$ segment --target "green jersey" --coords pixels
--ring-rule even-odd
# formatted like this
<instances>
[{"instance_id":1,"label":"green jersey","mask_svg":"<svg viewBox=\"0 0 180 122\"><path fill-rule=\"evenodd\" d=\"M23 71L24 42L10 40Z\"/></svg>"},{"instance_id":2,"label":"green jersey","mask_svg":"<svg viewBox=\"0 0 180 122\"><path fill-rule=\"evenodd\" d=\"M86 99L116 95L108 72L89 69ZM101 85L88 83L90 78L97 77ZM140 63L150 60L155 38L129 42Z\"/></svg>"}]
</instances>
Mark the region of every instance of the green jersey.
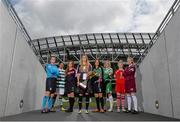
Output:
<instances>
[{"instance_id":1,"label":"green jersey","mask_svg":"<svg viewBox=\"0 0 180 122\"><path fill-rule=\"evenodd\" d=\"M102 68L100 67L98 68L96 68L92 71L96 73L96 76L100 77L101 75L102 77Z\"/></svg>"},{"instance_id":2,"label":"green jersey","mask_svg":"<svg viewBox=\"0 0 180 122\"><path fill-rule=\"evenodd\" d=\"M110 73L112 76L113 72L113 69L111 68L106 68L102 69L104 70L104 77L103 77L105 81L108 79L110 79Z\"/></svg>"}]
</instances>

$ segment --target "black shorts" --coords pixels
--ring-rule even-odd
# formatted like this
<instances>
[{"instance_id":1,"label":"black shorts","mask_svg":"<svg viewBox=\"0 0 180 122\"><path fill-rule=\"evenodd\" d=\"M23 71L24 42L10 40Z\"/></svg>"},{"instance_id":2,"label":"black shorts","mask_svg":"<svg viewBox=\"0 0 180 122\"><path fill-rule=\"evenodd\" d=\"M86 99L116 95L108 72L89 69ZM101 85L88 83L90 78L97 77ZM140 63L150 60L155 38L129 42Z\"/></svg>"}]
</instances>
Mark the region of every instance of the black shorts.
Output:
<instances>
[{"instance_id":1,"label":"black shorts","mask_svg":"<svg viewBox=\"0 0 180 122\"><path fill-rule=\"evenodd\" d=\"M72 92L75 92L76 88L76 84L74 83L66 83L65 86L65 92L68 94Z\"/></svg>"},{"instance_id":2,"label":"black shorts","mask_svg":"<svg viewBox=\"0 0 180 122\"><path fill-rule=\"evenodd\" d=\"M102 87L103 95L106 96L106 88L107 84L111 81L106 81L103 79Z\"/></svg>"},{"instance_id":3,"label":"black shorts","mask_svg":"<svg viewBox=\"0 0 180 122\"><path fill-rule=\"evenodd\" d=\"M56 91L56 83L57 79L55 78L47 78L46 81L46 91L49 91L51 93L55 93Z\"/></svg>"},{"instance_id":4,"label":"black shorts","mask_svg":"<svg viewBox=\"0 0 180 122\"><path fill-rule=\"evenodd\" d=\"M93 93L103 93L102 83L98 84L100 83L94 83L93 86Z\"/></svg>"},{"instance_id":5,"label":"black shorts","mask_svg":"<svg viewBox=\"0 0 180 122\"><path fill-rule=\"evenodd\" d=\"M103 92L102 89L102 81L101 83L97 83L97 82L99 79L99 77L95 77L97 76L93 77L92 76L91 81L93 92L94 93L102 93Z\"/></svg>"},{"instance_id":6,"label":"black shorts","mask_svg":"<svg viewBox=\"0 0 180 122\"><path fill-rule=\"evenodd\" d=\"M89 94L93 93L91 81L90 83L90 79L87 83L87 87L88 88L84 89L80 87L78 87L78 88L77 91L78 89L78 94L84 94L88 93Z\"/></svg>"},{"instance_id":7,"label":"black shorts","mask_svg":"<svg viewBox=\"0 0 180 122\"><path fill-rule=\"evenodd\" d=\"M80 87L79 86L77 90L78 94L84 94L88 93L87 89L88 88L84 89Z\"/></svg>"}]
</instances>

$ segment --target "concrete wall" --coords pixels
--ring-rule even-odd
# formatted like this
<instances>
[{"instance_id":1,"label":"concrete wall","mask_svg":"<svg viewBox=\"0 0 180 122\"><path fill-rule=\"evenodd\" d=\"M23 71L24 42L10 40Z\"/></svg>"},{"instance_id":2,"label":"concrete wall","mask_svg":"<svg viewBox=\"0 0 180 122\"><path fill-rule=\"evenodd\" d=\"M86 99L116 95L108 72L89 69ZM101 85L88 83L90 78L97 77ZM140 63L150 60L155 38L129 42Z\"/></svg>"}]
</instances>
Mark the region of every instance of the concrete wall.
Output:
<instances>
[{"instance_id":1,"label":"concrete wall","mask_svg":"<svg viewBox=\"0 0 180 122\"><path fill-rule=\"evenodd\" d=\"M138 77L141 77L141 80L137 82L141 82L142 92L142 101L145 113L146 112L177 118L180 118L180 8L179 8L156 42L148 54L140 65L139 70ZM159 109L155 109L155 100L159 101Z\"/></svg>"},{"instance_id":2,"label":"concrete wall","mask_svg":"<svg viewBox=\"0 0 180 122\"><path fill-rule=\"evenodd\" d=\"M45 86L45 73L43 68L36 57L32 50L24 38L20 30L19 30L9 14L7 10L2 2L0 2L0 26L1 30L0 35L0 70L1 68L0 75L0 117L15 114L32 110L39 109L41 106L41 101ZM20 100L24 100L24 104L23 108L21 108L19 106Z\"/></svg>"}]
</instances>

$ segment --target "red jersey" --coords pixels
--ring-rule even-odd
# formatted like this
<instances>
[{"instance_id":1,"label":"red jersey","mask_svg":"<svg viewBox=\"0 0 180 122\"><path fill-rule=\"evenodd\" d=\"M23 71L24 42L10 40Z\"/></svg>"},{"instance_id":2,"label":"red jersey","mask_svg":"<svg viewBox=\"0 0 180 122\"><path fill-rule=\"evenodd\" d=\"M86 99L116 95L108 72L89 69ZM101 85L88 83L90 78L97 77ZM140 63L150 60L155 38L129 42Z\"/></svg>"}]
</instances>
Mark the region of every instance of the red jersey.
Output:
<instances>
[{"instance_id":1,"label":"red jersey","mask_svg":"<svg viewBox=\"0 0 180 122\"><path fill-rule=\"evenodd\" d=\"M125 93L125 80L123 74L124 70L119 69L117 70L116 71L114 75L116 82L115 91L119 93Z\"/></svg>"}]
</instances>

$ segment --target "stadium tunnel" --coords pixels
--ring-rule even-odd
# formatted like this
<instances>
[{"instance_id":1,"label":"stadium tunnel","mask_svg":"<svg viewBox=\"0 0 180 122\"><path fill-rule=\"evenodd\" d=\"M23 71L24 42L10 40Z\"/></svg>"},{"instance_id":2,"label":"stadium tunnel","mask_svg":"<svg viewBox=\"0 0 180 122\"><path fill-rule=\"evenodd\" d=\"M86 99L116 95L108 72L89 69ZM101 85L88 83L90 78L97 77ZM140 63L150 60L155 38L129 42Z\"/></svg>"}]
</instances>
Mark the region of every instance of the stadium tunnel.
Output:
<instances>
[{"instance_id":1,"label":"stadium tunnel","mask_svg":"<svg viewBox=\"0 0 180 122\"><path fill-rule=\"evenodd\" d=\"M180 74L180 68L179 64L180 56L180 22L180 0L176 0L168 12L166 16L155 33L95 33L71 35L49 37L36 39L31 39L13 7L8 0L0 0L0 13L1 19L0 23L1 27L0 44L0 67L1 71L0 78L0 117L2 117L31 111L40 109L41 105L41 100L44 91L45 77L45 73L43 65L48 62L50 56L55 55L59 62L63 62L66 63L70 59L74 60L76 64L79 62L80 58L83 53L87 54L91 63L98 57L102 61L108 59L114 64L118 62L119 58L125 61L128 56L134 57L137 67L136 77L138 90L137 94L139 101L139 110L149 113L180 119Z\"/></svg>"}]
</instances>

